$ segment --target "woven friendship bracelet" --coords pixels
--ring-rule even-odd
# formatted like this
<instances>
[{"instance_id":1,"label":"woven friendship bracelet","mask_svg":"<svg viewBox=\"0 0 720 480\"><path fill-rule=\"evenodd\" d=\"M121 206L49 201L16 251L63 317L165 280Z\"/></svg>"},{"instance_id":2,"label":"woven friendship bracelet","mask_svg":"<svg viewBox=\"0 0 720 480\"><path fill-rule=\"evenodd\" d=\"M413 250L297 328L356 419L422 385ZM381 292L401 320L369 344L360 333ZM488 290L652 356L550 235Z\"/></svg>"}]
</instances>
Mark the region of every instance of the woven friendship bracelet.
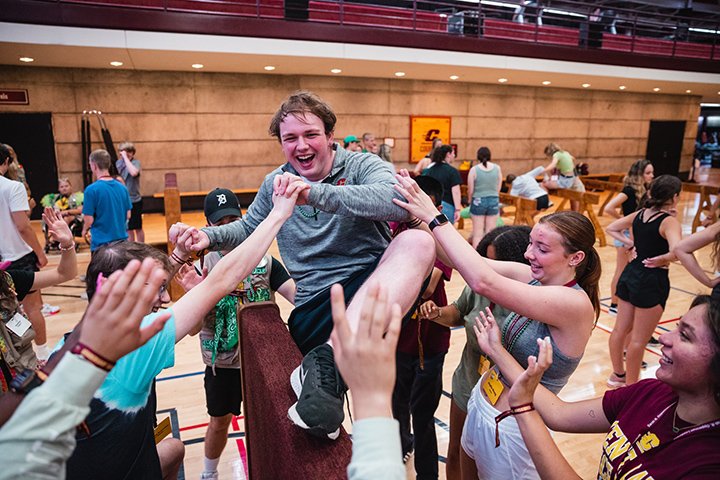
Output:
<instances>
[{"instance_id":1,"label":"woven friendship bracelet","mask_svg":"<svg viewBox=\"0 0 720 480\"><path fill-rule=\"evenodd\" d=\"M80 356L97 367L108 372L115 366L115 362L108 359L99 354L83 343L78 342L72 349L71 353Z\"/></svg>"},{"instance_id":2,"label":"woven friendship bracelet","mask_svg":"<svg viewBox=\"0 0 720 480\"><path fill-rule=\"evenodd\" d=\"M517 415L535 410L534 406L532 402L514 407L511 406L509 410L504 411L495 417L496 428L495 433L496 444L495 447L499 447L500 443L499 432L499 423L504 419L508 417Z\"/></svg>"}]
</instances>

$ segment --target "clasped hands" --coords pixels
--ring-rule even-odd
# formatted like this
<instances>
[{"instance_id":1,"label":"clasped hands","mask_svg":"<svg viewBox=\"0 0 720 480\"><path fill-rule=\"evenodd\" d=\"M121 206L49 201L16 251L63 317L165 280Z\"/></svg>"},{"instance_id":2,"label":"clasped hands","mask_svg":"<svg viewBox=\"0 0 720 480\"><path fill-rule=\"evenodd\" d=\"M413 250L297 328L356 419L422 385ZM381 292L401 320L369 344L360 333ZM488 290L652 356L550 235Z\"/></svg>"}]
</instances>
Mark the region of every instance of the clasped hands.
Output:
<instances>
[{"instance_id":1,"label":"clasped hands","mask_svg":"<svg viewBox=\"0 0 720 480\"><path fill-rule=\"evenodd\" d=\"M303 205L307 203L311 185L307 184L298 176L285 171L284 173L275 177L273 181L273 192L272 196L273 208L270 214L279 215L283 221L288 219L292 215L295 205ZM170 242L176 245L176 251L182 259L188 258L191 252L200 252L210 247L210 240L206 233L199 229L183 223L179 222L171 226L168 235Z\"/></svg>"}]
</instances>

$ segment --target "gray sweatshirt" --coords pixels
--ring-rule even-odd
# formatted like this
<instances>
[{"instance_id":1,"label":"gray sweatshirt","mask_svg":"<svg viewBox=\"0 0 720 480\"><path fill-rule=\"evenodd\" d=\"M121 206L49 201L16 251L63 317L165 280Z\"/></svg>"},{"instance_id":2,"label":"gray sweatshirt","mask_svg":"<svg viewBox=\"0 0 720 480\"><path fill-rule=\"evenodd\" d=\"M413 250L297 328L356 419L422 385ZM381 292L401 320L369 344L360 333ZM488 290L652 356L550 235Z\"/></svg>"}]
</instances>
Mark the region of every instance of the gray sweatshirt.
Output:
<instances>
[{"instance_id":1,"label":"gray sweatshirt","mask_svg":"<svg viewBox=\"0 0 720 480\"><path fill-rule=\"evenodd\" d=\"M331 174L321 182L312 184L307 205L296 206L294 213L281 228L277 236L278 247L284 264L297 286L295 306L301 305L333 284L344 280L373 263L385 250L391 239L387 221L406 221L410 219L409 212L391 202L393 198L403 199L392 187L396 182L391 164L370 153L349 152L337 146ZM202 228L210 239L210 249L216 250L233 248L243 242L272 210L273 178L284 171L298 175L288 163L267 175L247 213L241 220L223 226Z\"/></svg>"}]
</instances>

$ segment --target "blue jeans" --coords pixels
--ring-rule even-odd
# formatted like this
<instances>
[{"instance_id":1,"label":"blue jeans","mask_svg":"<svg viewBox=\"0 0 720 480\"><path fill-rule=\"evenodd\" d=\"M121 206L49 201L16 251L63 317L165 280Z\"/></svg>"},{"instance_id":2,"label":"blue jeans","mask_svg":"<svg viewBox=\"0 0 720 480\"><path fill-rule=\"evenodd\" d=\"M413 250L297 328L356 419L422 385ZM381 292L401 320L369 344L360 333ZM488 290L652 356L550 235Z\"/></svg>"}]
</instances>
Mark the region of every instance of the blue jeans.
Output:
<instances>
[{"instance_id":1,"label":"blue jeans","mask_svg":"<svg viewBox=\"0 0 720 480\"><path fill-rule=\"evenodd\" d=\"M442 208L442 213L449 219L450 223L454 223L454 219L455 209L454 205L444 201L441 202Z\"/></svg>"}]
</instances>

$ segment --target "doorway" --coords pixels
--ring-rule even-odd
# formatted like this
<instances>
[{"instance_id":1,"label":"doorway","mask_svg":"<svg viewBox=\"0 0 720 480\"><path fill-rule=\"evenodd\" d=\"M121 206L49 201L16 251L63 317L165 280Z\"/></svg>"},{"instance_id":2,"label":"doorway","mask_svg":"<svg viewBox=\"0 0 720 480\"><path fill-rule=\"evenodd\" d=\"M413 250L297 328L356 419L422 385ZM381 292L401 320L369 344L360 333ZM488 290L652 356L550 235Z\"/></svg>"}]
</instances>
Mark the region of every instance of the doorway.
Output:
<instances>
[{"instance_id":1,"label":"doorway","mask_svg":"<svg viewBox=\"0 0 720 480\"><path fill-rule=\"evenodd\" d=\"M25 170L27 176L27 180L37 205L32 212L31 219L37 219L41 218L42 208L39 201L45 194L57 191L58 174L51 113L0 113L0 142L11 145L17 154L18 160Z\"/></svg>"},{"instance_id":2,"label":"doorway","mask_svg":"<svg viewBox=\"0 0 720 480\"><path fill-rule=\"evenodd\" d=\"M679 172L680 159L682 150L686 121L661 121L651 120L649 130L646 154L646 159L650 160L654 167L656 177L663 174L668 174L678 176Z\"/></svg>"}]
</instances>

